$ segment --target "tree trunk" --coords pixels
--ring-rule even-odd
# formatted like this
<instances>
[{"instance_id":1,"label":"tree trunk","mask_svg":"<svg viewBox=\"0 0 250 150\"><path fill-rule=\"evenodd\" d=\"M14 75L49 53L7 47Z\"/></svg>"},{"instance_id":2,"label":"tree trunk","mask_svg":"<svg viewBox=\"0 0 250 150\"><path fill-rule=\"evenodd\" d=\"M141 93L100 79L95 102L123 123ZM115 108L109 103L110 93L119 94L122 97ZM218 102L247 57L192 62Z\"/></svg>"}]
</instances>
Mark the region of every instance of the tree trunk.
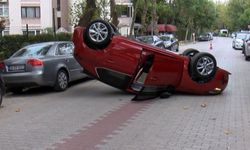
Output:
<instances>
[{"instance_id":1,"label":"tree trunk","mask_svg":"<svg viewBox=\"0 0 250 150\"><path fill-rule=\"evenodd\" d=\"M134 10L132 18L132 22L131 23L129 36L131 36L133 32L134 28L134 25L136 17L137 12L138 2L140 0L134 0L134 4L133 4L134 6Z\"/></svg>"},{"instance_id":2,"label":"tree trunk","mask_svg":"<svg viewBox=\"0 0 250 150\"><path fill-rule=\"evenodd\" d=\"M141 35L144 35L147 31L146 16L147 16L148 8L148 0L144 0L144 5L145 3L144 7L141 19L142 28L141 29Z\"/></svg>"},{"instance_id":3,"label":"tree trunk","mask_svg":"<svg viewBox=\"0 0 250 150\"><path fill-rule=\"evenodd\" d=\"M186 43L187 41L189 30L188 26L186 29L185 40Z\"/></svg>"},{"instance_id":4,"label":"tree trunk","mask_svg":"<svg viewBox=\"0 0 250 150\"><path fill-rule=\"evenodd\" d=\"M158 20L157 11L156 13L157 0L153 0L153 5L152 18L153 34L158 35L158 27L157 26Z\"/></svg>"},{"instance_id":5,"label":"tree trunk","mask_svg":"<svg viewBox=\"0 0 250 150\"><path fill-rule=\"evenodd\" d=\"M86 0L86 8L83 14L80 18L78 25L81 26L85 27L92 21L95 16L96 18L97 12L98 11L96 5L96 0Z\"/></svg>"},{"instance_id":6,"label":"tree trunk","mask_svg":"<svg viewBox=\"0 0 250 150\"><path fill-rule=\"evenodd\" d=\"M118 26L119 22L117 13L115 0L110 0L110 5L111 19L112 24L115 24L113 25Z\"/></svg>"}]
</instances>

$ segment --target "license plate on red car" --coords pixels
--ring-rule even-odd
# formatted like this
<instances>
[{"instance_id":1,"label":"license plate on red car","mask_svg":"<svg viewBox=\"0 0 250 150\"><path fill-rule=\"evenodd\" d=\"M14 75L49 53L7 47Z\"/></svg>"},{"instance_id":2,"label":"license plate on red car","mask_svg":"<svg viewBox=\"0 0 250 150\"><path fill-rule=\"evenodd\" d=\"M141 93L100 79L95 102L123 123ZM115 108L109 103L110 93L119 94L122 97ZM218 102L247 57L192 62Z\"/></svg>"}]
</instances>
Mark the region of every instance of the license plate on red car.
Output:
<instances>
[{"instance_id":1,"label":"license plate on red car","mask_svg":"<svg viewBox=\"0 0 250 150\"><path fill-rule=\"evenodd\" d=\"M15 71L24 71L25 69L25 65L10 65L12 66L8 66L8 71L12 71L10 72Z\"/></svg>"}]
</instances>

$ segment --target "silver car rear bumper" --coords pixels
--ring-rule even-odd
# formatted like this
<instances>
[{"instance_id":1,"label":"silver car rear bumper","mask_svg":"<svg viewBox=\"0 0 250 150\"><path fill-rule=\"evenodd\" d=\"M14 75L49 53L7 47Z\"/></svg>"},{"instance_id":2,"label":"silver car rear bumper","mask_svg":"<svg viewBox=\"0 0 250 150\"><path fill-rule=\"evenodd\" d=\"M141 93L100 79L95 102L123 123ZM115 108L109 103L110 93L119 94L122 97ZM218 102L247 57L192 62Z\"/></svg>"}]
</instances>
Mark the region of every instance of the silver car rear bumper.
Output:
<instances>
[{"instance_id":1,"label":"silver car rear bumper","mask_svg":"<svg viewBox=\"0 0 250 150\"><path fill-rule=\"evenodd\" d=\"M48 79L44 78L43 73L43 71L35 71L33 72L12 73L6 73L2 74L2 76L4 80L7 87L19 87L36 86L52 86L54 83L52 81L48 81Z\"/></svg>"}]
</instances>

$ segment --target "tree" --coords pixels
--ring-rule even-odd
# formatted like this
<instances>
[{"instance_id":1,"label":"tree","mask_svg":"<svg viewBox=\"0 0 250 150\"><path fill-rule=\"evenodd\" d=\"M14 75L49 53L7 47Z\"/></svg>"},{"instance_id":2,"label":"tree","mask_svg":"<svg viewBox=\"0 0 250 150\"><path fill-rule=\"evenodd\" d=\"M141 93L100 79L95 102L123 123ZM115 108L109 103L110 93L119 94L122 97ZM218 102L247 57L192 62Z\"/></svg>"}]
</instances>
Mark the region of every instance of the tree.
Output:
<instances>
[{"instance_id":1,"label":"tree","mask_svg":"<svg viewBox=\"0 0 250 150\"><path fill-rule=\"evenodd\" d=\"M157 7L157 0L153 0L152 7L153 7L152 14L152 25L153 33L157 35L158 34L158 30L157 26L158 22Z\"/></svg>"},{"instance_id":2,"label":"tree","mask_svg":"<svg viewBox=\"0 0 250 150\"><path fill-rule=\"evenodd\" d=\"M239 17L241 27L243 28L241 29L248 29L248 25L250 24L250 8L249 8L245 10L243 14L241 14L240 19Z\"/></svg>"},{"instance_id":3,"label":"tree","mask_svg":"<svg viewBox=\"0 0 250 150\"><path fill-rule=\"evenodd\" d=\"M0 18L0 36L2 36L2 32L5 28L5 19Z\"/></svg>"},{"instance_id":4,"label":"tree","mask_svg":"<svg viewBox=\"0 0 250 150\"><path fill-rule=\"evenodd\" d=\"M111 22L116 26L118 26L119 22L118 18L118 14L117 13L115 0L110 0L110 6L111 18Z\"/></svg>"},{"instance_id":5,"label":"tree","mask_svg":"<svg viewBox=\"0 0 250 150\"><path fill-rule=\"evenodd\" d=\"M97 10L96 1L97 0L86 0L86 6L83 13L80 18L79 21L78 25L80 26L84 26L86 27L89 23L90 22L95 19L100 17L100 12L98 8Z\"/></svg>"},{"instance_id":6,"label":"tree","mask_svg":"<svg viewBox=\"0 0 250 150\"><path fill-rule=\"evenodd\" d=\"M242 25L238 24L240 23L240 18L242 14L243 14L246 9L250 7L249 2L245 0L230 0L228 1L227 10L227 14L229 18L229 26L230 30L234 31L239 30L242 28Z\"/></svg>"},{"instance_id":7,"label":"tree","mask_svg":"<svg viewBox=\"0 0 250 150\"><path fill-rule=\"evenodd\" d=\"M78 0L80 1L75 1L71 7L70 9L70 13L69 16L70 20L69 20L72 25L75 26L79 24L79 20L81 16L82 16L86 6L86 2L84 0L82 1Z\"/></svg>"},{"instance_id":8,"label":"tree","mask_svg":"<svg viewBox=\"0 0 250 150\"><path fill-rule=\"evenodd\" d=\"M134 26L136 18L138 8L139 2L141 0L133 0L133 5L134 9L133 13L132 20L130 28L129 36L132 36L132 34L134 30Z\"/></svg>"},{"instance_id":9,"label":"tree","mask_svg":"<svg viewBox=\"0 0 250 150\"><path fill-rule=\"evenodd\" d=\"M148 0L144 0L143 3L144 1L144 5L141 17L141 24L142 26L141 31L141 35L144 35L145 32L146 34L147 30L147 22L146 21L147 17L146 19L148 12Z\"/></svg>"}]
</instances>

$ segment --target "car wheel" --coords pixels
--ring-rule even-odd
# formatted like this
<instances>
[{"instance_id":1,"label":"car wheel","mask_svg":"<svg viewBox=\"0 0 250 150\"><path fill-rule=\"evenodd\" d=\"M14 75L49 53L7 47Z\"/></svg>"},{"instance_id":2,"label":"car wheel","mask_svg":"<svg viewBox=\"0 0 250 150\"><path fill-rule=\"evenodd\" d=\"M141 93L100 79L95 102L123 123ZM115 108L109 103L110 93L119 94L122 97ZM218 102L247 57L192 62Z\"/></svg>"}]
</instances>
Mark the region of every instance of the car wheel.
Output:
<instances>
[{"instance_id":1,"label":"car wheel","mask_svg":"<svg viewBox=\"0 0 250 150\"><path fill-rule=\"evenodd\" d=\"M215 74L217 69L217 64L216 60L213 55L210 54L205 52L202 52L195 55L195 56L191 58L190 65L190 72L193 79L197 81L207 81L212 78Z\"/></svg>"},{"instance_id":2,"label":"car wheel","mask_svg":"<svg viewBox=\"0 0 250 150\"><path fill-rule=\"evenodd\" d=\"M10 88L9 91L15 94L19 94L23 92L23 88L19 87L21 88Z\"/></svg>"},{"instance_id":3,"label":"car wheel","mask_svg":"<svg viewBox=\"0 0 250 150\"><path fill-rule=\"evenodd\" d=\"M186 49L182 54L185 56L187 56L191 58L192 57L193 57L198 53L200 52L196 49L190 48L188 49Z\"/></svg>"},{"instance_id":4,"label":"car wheel","mask_svg":"<svg viewBox=\"0 0 250 150\"><path fill-rule=\"evenodd\" d=\"M179 52L179 45L177 43L176 48L176 52Z\"/></svg>"},{"instance_id":5,"label":"car wheel","mask_svg":"<svg viewBox=\"0 0 250 150\"><path fill-rule=\"evenodd\" d=\"M113 30L111 26L108 22L99 19L92 22L86 27L85 38L84 37L86 45L92 48L104 48L109 44L112 37L114 31Z\"/></svg>"},{"instance_id":6,"label":"car wheel","mask_svg":"<svg viewBox=\"0 0 250 150\"><path fill-rule=\"evenodd\" d=\"M159 48L165 49L165 46L162 44L158 45Z\"/></svg>"},{"instance_id":7,"label":"car wheel","mask_svg":"<svg viewBox=\"0 0 250 150\"><path fill-rule=\"evenodd\" d=\"M176 51L176 46L174 45L171 46L171 51Z\"/></svg>"},{"instance_id":8,"label":"car wheel","mask_svg":"<svg viewBox=\"0 0 250 150\"><path fill-rule=\"evenodd\" d=\"M248 61L249 61L249 59L250 57L245 55L245 60Z\"/></svg>"},{"instance_id":9,"label":"car wheel","mask_svg":"<svg viewBox=\"0 0 250 150\"><path fill-rule=\"evenodd\" d=\"M61 70L59 70L57 74L56 83L54 87L55 90L58 91L63 91L67 89L69 80L68 75L66 72L67 71Z\"/></svg>"}]
</instances>

